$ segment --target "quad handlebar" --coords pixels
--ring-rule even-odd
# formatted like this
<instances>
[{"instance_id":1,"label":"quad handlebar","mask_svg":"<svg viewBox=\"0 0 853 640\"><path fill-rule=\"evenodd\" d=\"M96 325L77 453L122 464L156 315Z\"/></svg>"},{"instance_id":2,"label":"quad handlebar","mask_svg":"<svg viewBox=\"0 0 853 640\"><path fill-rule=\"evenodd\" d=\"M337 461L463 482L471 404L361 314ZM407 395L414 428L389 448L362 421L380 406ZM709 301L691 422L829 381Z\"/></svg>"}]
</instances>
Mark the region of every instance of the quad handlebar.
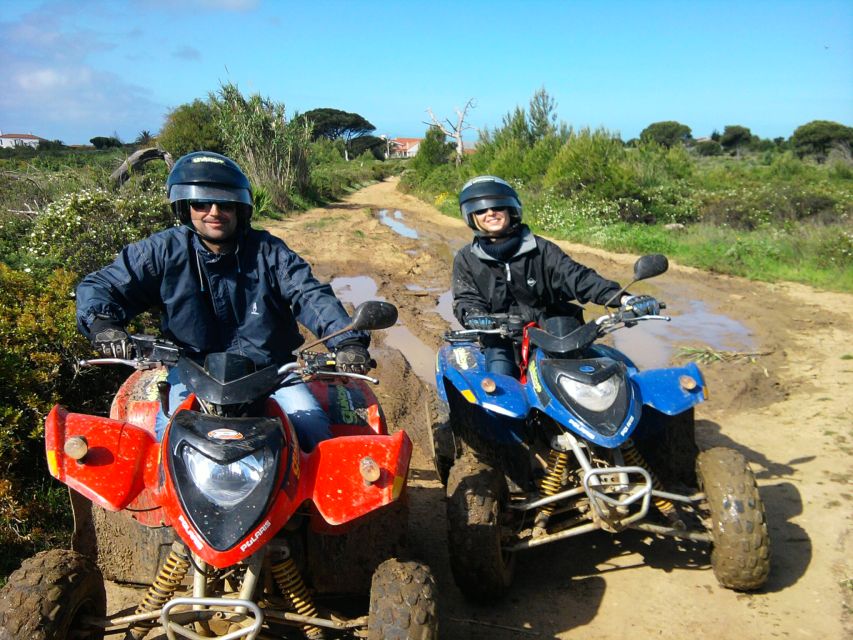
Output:
<instances>
[{"instance_id":1,"label":"quad handlebar","mask_svg":"<svg viewBox=\"0 0 853 640\"><path fill-rule=\"evenodd\" d=\"M634 327L639 321L656 320L670 321L672 317L660 315L638 314L631 305L622 305L619 309L601 316L579 327L564 337L552 336L541 329L535 330L556 340L564 340L568 345L572 336L576 339L577 348L584 348L600 337L624 327ZM514 314L492 314L488 316L492 320L496 328L488 329L465 329L446 332L443 338L449 342L457 342L470 341L482 335L493 335L517 341L523 336L524 330L527 325L522 317ZM664 302L659 302L659 309L667 308Z\"/></svg>"}]
</instances>

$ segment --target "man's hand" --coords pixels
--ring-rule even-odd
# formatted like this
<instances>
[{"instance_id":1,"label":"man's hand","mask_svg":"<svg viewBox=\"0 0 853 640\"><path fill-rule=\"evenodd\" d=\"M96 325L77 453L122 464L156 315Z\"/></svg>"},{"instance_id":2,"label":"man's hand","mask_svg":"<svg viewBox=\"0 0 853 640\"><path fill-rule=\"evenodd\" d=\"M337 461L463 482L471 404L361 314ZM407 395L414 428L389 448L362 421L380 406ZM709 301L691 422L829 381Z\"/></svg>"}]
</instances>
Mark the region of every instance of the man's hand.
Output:
<instances>
[{"instance_id":1,"label":"man's hand","mask_svg":"<svg viewBox=\"0 0 853 640\"><path fill-rule=\"evenodd\" d=\"M624 306L633 313L635 317L639 317L649 315L659 315L661 308L660 304L654 297L646 295L630 296L624 303Z\"/></svg>"},{"instance_id":2,"label":"man's hand","mask_svg":"<svg viewBox=\"0 0 853 640\"><path fill-rule=\"evenodd\" d=\"M488 330L497 328L498 324L493 317L486 315L468 315L465 319L465 326L470 329L479 330Z\"/></svg>"},{"instance_id":3,"label":"man's hand","mask_svg":"<svg viewBox=\"0 0 853 640\"><path fill-rule=\"evenodd\" d=\"M341 372L354 373L364 375L372 368L376 366L376 362L371 359L368 349L360 343L350 343L341 345L335 349L336 361L336 369Z\"/></svg>"},{"instance_id":4,"label":"man's hand","mask_svg":"<svg viewBox=\"0 0 853 640\"><path fill-rule=\"evenodd\" d=\"M92 341L93 347L105 356L126 359L131 359L133 352L133 347L129 337L122 327L110 321L98 318L91 324Z\"/></svg>"}]
</instances>

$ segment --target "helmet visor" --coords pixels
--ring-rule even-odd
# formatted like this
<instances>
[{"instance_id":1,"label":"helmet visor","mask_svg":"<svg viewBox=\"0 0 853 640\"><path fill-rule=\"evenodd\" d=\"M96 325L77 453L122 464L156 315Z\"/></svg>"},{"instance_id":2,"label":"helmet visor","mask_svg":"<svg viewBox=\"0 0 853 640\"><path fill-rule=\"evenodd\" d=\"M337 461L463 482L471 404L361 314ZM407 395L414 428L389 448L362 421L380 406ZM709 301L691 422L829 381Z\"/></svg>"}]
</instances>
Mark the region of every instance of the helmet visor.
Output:
<instances>
[{"instance_id":1,"label":"helmet visor","mask_svg":"<svg viewBox=\"0 0 853 640\"><path fill-rule=\"evenodd\" d=\"M207 184L176 184L171 189L169 193L169 200L173 203L177 201L184 200L219 202L231 202L240 203L251 206L253 203L249 189L223 187Z\"/></svg>"},{"instance_id":2,"label":"helmet visor","mask_svg":"<svg viewBox=\"0 0 853 640\"><path fill-rule=\"evenodd\" d=\"M500 197L489 196L485 197L468 200L460 204L461 211L466 217L478 211L496 207L510 207L517 210L521 208L519 200L510 196Z\"/></svg>"}]
</instances>

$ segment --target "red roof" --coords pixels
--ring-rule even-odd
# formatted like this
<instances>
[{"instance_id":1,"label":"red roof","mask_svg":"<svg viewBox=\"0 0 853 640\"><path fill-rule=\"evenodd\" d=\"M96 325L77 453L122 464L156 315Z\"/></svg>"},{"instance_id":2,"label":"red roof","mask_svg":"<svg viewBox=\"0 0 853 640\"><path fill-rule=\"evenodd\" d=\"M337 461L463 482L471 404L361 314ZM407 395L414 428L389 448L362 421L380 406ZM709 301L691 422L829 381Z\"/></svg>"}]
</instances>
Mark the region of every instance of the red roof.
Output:
<instances>
[{"instance_id":1,"label":"red roof","mask_svg":"<svg viewBox=\"0 0 853 640\"><path fill-rule=\"evenodd\" d=\"M25 139L40 140L44 139L31 134L1 134L0 138L6 138Z\"/></svg>"}]
</instances>

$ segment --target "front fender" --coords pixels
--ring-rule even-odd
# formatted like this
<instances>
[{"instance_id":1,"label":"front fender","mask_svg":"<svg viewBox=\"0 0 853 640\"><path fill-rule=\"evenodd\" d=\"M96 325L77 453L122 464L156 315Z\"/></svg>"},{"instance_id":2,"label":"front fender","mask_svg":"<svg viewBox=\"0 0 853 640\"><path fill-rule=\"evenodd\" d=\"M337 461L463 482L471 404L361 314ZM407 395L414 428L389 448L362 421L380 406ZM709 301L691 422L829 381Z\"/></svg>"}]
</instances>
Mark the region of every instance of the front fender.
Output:
<instances>
[{"instance_id":1,"label":"front fender","mask_svg":"<svg viewBox=\"0 0 853 640\"><path fill-rule=\"evenodd\" d=\"M412 442L403 430L392 435L344 436L322 441L304 459L304 486L309 487L309 494L304 497L312 501L323 520L330 525L341 525L399 499L404 490L412 451ZM381 470L379 480L368 484L363 478L360 471L361 461L368 456L376 462Z\"/></svg>"},{"instance_id":2,"label":"front fender","mask_svg":"<svg viewBox=\"0 0 853 640\"><path fill-rule=\"evenodd\" d=\"M631 379L636 385L642 402L667 415L673 416L681 413L705 400L707 396L707 388L701 372L696 364L691 362L681 367L647 370L633 375Z\"/></svg>"},{"instance_id":3,"label":"front fender","mask_svg":"<svg viewBox=\"0 0 853 640\"><path fill-rule=\"evenodd\" d=\"M513 418L523 418L528 414L530 407L523 387L519 381L509 376L486 372L483 354L475 344L441 348L437 358L437 385L439 396L447 403L445 382L453 387L470 403L497 414ZM483 390L482 382L486 377L495 382L495 390L489 394Z\"/></svg>"},{"instance_id":4,"label":"front fender","mask_svg":"<svg viewBox=\"0 0 853 640\"><path fill-rule=\"evenodd\" d=\"M51 411L46 419L45 442L48 465L51 475L100 506L112 511L119 511L129 505L145 487L146 474L150 478L156 474L159 447L147 431L130 423L112 419L68 412L64 407L57 405ZM65 441L76 436L85 438L89 451L81 461L76 461L64 453Z\"/></svg>"}]
</instances>

